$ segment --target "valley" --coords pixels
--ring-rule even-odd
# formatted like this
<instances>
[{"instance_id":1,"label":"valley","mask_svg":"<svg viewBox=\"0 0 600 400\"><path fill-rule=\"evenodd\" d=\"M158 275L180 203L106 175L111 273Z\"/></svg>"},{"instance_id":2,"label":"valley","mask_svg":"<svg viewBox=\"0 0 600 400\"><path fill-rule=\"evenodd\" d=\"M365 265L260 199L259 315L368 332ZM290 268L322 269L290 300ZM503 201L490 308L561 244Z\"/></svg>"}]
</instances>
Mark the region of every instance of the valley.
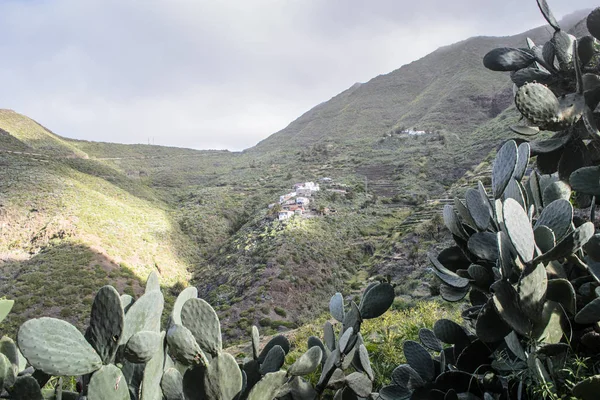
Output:
<instances>
[{"instance_id":1,"label":"valley","mask_svg":"<svg viewBox=\"0 0 600 400\"><path fill-rule=\"evenodd\" d=\"M519 120L512 103L512 86L508 76L485 70L480 60L491 47L524 45L526 36L541 42L549 36L546 29L538 28L519 35L504 38L476 37L438 50L424 58L349 89L303 114L286 128L243 152L205 151L149 145L132 145L74 140L60 136L27 117L10 110L0 110L0 294L16 301L13 311L4 322L3 330L12 335L24 320L40 316L58 316L82 328L86 323L94 290L107 283L128 294L140 294L149 272L157 270L166 293L167 309L188 283L197 287L201 296L213 305L222 320L224 339L233 344L255 323L267 334L298 327L325 312L328 299L335 291L354 296L372 280L389 279L396 284L396 295L403 300L430 296L426 252L443 247L450 234L440 227L441 204L482 178L500 141L514 136L507 127ZM308 206L317 217L280 219L268 207L299 182L312 182L323 185ZM430 132L418 135L402 134L406 130ZM332 183L319 181L326 176Z\"/></svg>"}]
</instances>

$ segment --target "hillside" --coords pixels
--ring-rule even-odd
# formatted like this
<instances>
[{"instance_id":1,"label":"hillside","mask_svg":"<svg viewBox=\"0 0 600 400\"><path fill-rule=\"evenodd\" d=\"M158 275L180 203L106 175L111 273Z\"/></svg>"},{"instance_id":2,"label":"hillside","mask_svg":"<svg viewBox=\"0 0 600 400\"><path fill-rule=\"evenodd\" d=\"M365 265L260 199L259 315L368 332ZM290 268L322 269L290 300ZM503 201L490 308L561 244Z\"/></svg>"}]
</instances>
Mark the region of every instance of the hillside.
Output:
<instances>
[{"instance_id":1,"label":"hillside","mask_svg":"<svg viewBox=\"0 0 600 400\"><path fill-rule=\"evenodd\" d=\"M425 252L444 244L438 221L428 222L443 199L460 188L454 184L487 158L499 140L512 136L507 127L516 121L509 76L487 71L480 60L487 51L498 46L524 46L526 36L543 43L549 32L543 27L505 38L475 37L438 50L424 58L349 89L309 111L281 131L243 152L207 151L145 145L130 145L74 140L58 136L31 119L11 111L0 110L0 264L4 272L0 285L0 293L18 301L7 325L11 330L25 318L41 315L61 315L82 326L93 289L110 282L121 290L137 292L150 270L157 269L172 296L190 281L218 309L227 339L236 339L252 324L259 324L266 333L296 326L321 313L322 306L333 292L355 293L373 277L387 275L400 282L396 294L428 296L427 284L421 281ZM267 207L299 182L316 181L329 177L312 199L306 216L279 223ZM428 131L422 135L408 135L405 130ZM575 15L570 22L580 29ZM35 298L47 299L38 305Z\"/></svg>"},{"instance_id":2,"label":"hillside","mask_svg":"<svg viewBox=\"0 0 600 400\"><path fill-rule=\"evenodd\" d=\"M16 300L16 311L7 322L11 328L24 318L48 313L64 315L81 324L93 292L98 286L111 282L128 292L137 292L149 272L157 268L161 271L166 286L188 281L190 274L189 267L197 257L190 241L171 220L168 207L149 187L96 160L88 159L87 154L29 119L16 113L2 111L0 115L0 124L7 138L21 147L2 147L0 153L0 261L3 273L0 282L0 294ZM44 299L44 304L38 304L40 298ZM27 314L19 314L20 310L26 310Z\"/></svg>"}]
</instances>

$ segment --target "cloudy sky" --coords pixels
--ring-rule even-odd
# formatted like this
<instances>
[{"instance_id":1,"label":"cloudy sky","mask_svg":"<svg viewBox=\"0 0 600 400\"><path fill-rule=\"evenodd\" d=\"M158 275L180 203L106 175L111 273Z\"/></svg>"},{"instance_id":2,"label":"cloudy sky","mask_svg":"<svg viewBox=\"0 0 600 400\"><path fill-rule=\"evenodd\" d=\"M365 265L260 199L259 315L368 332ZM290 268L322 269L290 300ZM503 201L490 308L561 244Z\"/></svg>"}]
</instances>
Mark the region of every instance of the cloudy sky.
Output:
<instances>
[{"instance_id":1,"label":"cloudy sky","mask_svg":"<svg viewBox=\"0 0 600 400\"><path fill-rule=\"evenodd\" d=\"M80 139L129 143L147 143L203 149L243 150L284 127L304 112L351 86L396 69L445 45L476 35L503 35L514 34L545 23L533 0L212 0L0 0L0 108L9 108L31 117L61 135ZM548 0L557 18L578 9L597 7L597 0Z\"/></svg>"}]
</instances>

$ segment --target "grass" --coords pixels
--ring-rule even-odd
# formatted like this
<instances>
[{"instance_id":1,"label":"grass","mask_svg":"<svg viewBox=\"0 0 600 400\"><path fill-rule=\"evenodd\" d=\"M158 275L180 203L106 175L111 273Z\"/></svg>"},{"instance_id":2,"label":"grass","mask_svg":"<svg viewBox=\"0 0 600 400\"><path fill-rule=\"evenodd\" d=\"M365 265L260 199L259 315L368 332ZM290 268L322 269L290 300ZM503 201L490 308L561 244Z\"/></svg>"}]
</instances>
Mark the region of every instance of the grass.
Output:
<instances>
[{"instance_id":1,"label":"grass","mask_svg":"<svg viewBox=\"0 0 600 400\"><path fill-rule=\"evenodd\" d=\"M9 132L13 139L11 149L18 151L28 151L34 153L42 153L47 156L74 157L88 157L85 153L62 138L54 134L33 120L24 117L10 110L0 110L0 129L6 132ZM13 144L19 141L23 147L19 148L15 148Z\"/></svg>"},{"instance_id":2,"label":"grass","mask_svg":"<svg viewBox=\"0 0 600 400\"><path fill-rule=\"evenodd\" d=\"M361 327L361 333L368 351L372 367L376 378L374 382L374 389L377 389L389 383L391 372L399 365L406 362L402 350L402 344L407 340L419 341L417 332L422 328L432 328L437 319L446 318L459 322L461 321L459 308L448 303L443 303L435 300L417 302L414 306L405 309L393 308L378 318L364 321ZM322 315L313 323L306 325L295 331L291 341L292 349L286 358L286 365L290 365L307 350L307 341L310 336L323 337L322 325L328 320L329 315ZM313 381L319 377L319 373L313 373L310 377ZM335 329L339 329L339 323L334 323Z\"/></svg>"}]
</instances>

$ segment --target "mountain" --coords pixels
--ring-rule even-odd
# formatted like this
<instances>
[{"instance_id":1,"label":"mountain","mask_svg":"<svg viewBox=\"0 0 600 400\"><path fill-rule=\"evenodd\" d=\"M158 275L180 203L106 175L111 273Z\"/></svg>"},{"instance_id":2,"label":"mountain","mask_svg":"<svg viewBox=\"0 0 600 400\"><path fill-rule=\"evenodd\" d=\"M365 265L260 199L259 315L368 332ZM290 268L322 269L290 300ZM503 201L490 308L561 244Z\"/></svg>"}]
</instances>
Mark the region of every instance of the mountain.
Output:
<instances>
[{"instance_id":1,"label":"mountain","mask_svg":"<svg viewBox=\"0 0 600 400\"><path fill-rule=\"evenodd\" d=\"M0 111L0 259L3 275L0 281L0 294L16 300L15 312L7 319L9 331L30 316L59 315L83 326L94 289L111 282L121 291L138 294L149 272L156 269L168 291L167 303L190 281L217 308L228 339L239 337L252 324L258 324L267 332L297 326L321 312L331 293L355 294L370 280L388 275L398 282L398 295L428 295L427 284L422 281L426 251L443 246L444 234L439 228L439 203L489 168L490 153L501 140L512 136L507 127L518 119L512 105L512 85L507 75L488 71L482 65L483 55L492 48L503 46L524 46L527 36L542 44L551 35L545 26L512 37L475 37L441 48L421 59L352 87L302 115L287 127L244 152L206 151L146 145L127 145L66 139L28 118L9 110ZM321 190L311 200L309 216L278 222L269 206L299 182L321 182ZM562 26L582 30L576 14L562 21ZM421 131L425 134L411 135L407 131Z\"/></svg>"}]
</instances>

